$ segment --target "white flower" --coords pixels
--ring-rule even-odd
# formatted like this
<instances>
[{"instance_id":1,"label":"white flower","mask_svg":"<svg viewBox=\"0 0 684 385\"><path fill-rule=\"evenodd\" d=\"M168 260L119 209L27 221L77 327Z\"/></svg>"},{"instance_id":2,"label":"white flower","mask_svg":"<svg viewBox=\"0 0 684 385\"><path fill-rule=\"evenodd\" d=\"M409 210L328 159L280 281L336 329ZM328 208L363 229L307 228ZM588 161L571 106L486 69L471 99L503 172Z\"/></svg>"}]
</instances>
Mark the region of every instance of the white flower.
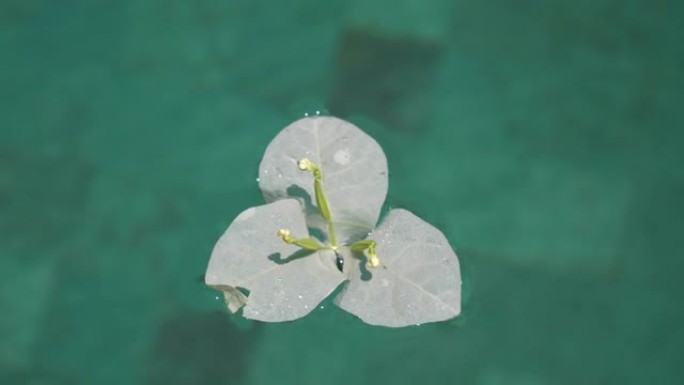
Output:
<instances>
[{"instance_id":1,"label":"white flower","mask_svg":"<svg viewBox=\"0 0 684 385\"><path fill-rule=\"evenodd\" d=\"M229 309L234 312L244 306L243 315L248 318L272 322L292 320L306 315L344 281L349 281L336 300L338 306L356 315L369 324L397 327L449 319L460 313L461 283L458 259L442 233L407 210L391 209L379 226L375 228L386 195L388 182L386 157L377 142L350 123L333 117L308 117L293 123L281 131L267 148L259 170L259 184L268 204L246 210L237 217L218 241L211 256L205 279L207 284L224 292Z\"/></svg>"}]
</instances>

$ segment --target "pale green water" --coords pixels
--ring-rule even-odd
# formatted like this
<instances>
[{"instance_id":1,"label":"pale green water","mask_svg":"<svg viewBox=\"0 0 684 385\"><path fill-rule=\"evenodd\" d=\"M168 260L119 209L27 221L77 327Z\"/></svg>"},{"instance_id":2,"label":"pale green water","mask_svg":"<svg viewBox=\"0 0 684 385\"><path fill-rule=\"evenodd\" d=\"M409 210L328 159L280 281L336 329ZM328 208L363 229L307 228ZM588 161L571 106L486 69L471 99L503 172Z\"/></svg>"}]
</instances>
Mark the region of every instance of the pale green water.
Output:
<instances>
[{"instance_id":1,"label":"pale green water","mask_svg":"<svg viewBox=\"0 0 684 385\"><path fill-rule=\"evenodd\" d=\"M251 1L79 1L3 0L0 7L0 383L5 384L484 384L675 384L681 381L682 322L681 244L684 185L680 104L684 63L681 5L673 1L494 2L330 1L255 2ZM262 203L255 180L258 163L268 142L283 127L305 113L322 108L356 123L379 141L387 153L391 172L389 206L408 208L443 230L461 256L466 292L463 315L452 322L397 330L369 327L329 303L304 320L284 324L254 324L226 314L215 294L198 283L216 238L242 209Z\"/></svg>"}]
</instances>

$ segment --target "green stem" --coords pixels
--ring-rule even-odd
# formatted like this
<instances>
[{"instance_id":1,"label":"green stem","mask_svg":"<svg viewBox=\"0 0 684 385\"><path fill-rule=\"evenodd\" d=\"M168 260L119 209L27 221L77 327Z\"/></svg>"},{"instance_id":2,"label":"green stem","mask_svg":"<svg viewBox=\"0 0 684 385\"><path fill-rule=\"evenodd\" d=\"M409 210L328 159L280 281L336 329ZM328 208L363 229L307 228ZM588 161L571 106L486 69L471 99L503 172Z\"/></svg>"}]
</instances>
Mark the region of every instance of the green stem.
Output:
<instances>
[{"instance_id":1,"label":"green stem","mask_svg":"<svg viewBox=\"0 0 684 385\"><path fill-rule=\"evenodd\" d=\"M320 213L327 223L331 246L333 249L337 249L337 241L331 214L327 200L323 190L322 181L323 178L322 173L319 167L306 158L299 161L298 164L299 169L303 171L311 171L314 177L314 188L316 203Z\"/></svg>"},{"instance_id":2,"label":"green stem","mask_svg":"<svg viewBox=\"0 0 684 385\"><path fill-rule=\"evenodd\" d=\"M328 225L328 227L331 245L335 249L337 246L337 241L332 219L332 216L328 205L327 200L323 191L322 182L320 177L315 177L314 188L315 186L315 194L317 205L321 214L326 221ZM319 173L320 176L320 170Z\"/></svg>"},{"instance_id":3,"label":"green stem","mask_svg":"<svg viewBox=\"0 0 684 385\"><path fill-rule=\"evenodd\" d=\"M291 235L289 230L285 229L281 229L276 234L286 243L295 245L308 250L317 251L324 247L315 240L316 239L310 238L293 238Z\"/></svg>"}]
</instances>

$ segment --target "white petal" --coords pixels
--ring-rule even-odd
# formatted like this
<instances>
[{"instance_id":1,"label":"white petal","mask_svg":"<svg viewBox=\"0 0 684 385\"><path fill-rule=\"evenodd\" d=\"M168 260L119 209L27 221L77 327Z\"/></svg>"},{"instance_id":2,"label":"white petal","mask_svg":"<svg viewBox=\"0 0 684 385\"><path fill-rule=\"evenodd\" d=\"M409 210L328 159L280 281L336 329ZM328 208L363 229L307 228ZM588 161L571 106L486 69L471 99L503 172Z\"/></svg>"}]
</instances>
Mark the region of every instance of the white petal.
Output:
<instances>
[{"instance_id":1,"label":"white petal","mask_svg":"<svg viewBox=\"0 0 684 385\"><path fill-rule=\"evenodd\" d=\"M382 266L368 269L372 276L369 280L362 280L361 267L358 263L350 272L350 281L346 288L336 299L336 303L343 309L356 315L368 324L396 327L440 321L455 317L460 313L461 299L461 281L459 263L456 255L443 234L437 229L408 211L399 208L390 211L380 226L367 237L377 242L376 252Z\"/></svg>"},{"instance_id":2,"label":"white petal","mask_svg":"<svg viewBox=\"0 0 684 385\"><path fill-rule=\"evenodd\" d=\"M286 244L276 234L279 229L289 229L295 238L304 238L309 236L300 205L295 199L285 199L265 205L247 209L237 217L218 241L212 253L205 277L206 284L224 291L229 309L235 311L246 302L243 312L244 317L263 321L276 322L297 319L309 313L341 283L344 277L334 266L335 257L329 252L315 253L280 264L275 261L286 258L299 250L298 247ZM249 290L249 295L246 299L236 288L240 287Z\"/></svg>"},{"instance_id":3,"label":"white petal","mask_svg":"<svg viewBox=\"0 0 684 385\"><path fill-rule=\"evenodd\" d=\"M259 175L260 187L267 202L289 197L297 198L306 205L309 225L327 233L327 228L318 214L313 187L314 183L312 173L300 171L296 163L303 158L309 159L321 168L323 175L323 187L330 207L338 241L344 243L362 238L374 228L387 193L388 181L386 156L377 142L351 123L334 117L309 117L297 121L283 129L273 140L267 148L260 166Z\"/></svg>"}]
</instances>

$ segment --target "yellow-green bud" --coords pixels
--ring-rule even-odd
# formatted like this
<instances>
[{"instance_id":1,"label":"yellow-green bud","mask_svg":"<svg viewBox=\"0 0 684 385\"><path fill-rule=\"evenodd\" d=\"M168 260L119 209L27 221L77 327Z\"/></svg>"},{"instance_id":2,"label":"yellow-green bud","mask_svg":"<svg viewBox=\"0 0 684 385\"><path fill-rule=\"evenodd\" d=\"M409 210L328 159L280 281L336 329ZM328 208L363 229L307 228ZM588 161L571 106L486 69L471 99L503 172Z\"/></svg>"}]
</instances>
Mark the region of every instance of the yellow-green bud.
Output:
<instances>
[{"instance_id":1,"label":"yellow-green bud","mask_svg":"<svg viewBox=\"0 0 684 385\"><path fill-rule=\"evenodd\" d=\"M292 241L290 230L286 229L280 229L276 234L284 241L287 243L291 243Z\"/></svg>"},{"instance_id":2,"label":"yellow-green bud","mask_svg":"<svg viewBox=\"0 0 684 385\"><path fill-rule=\"evenodd\" d=\"M316 166L307 158L303 158L298 161L298 168L302 171L312 171L312 169Z\"/></svg>"}]
</instances>

